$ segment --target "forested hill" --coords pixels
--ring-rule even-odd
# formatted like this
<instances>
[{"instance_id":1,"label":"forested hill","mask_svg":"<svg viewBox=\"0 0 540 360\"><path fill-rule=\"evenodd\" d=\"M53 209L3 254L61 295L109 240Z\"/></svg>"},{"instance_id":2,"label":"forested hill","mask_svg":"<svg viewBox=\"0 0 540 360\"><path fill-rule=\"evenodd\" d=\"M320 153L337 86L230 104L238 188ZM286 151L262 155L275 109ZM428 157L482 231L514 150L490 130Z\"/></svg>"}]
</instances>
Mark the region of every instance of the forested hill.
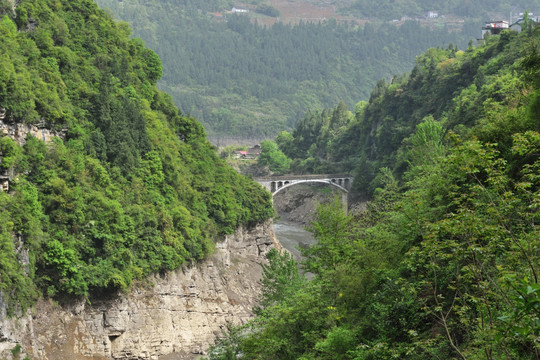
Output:
<instances>
[{"instance_id":1,"label":"forested hill","mask_svg":"<svg viewBox=\"0 0 540 360\"><path fill-rule=\"evenodd\" d=\"M363 27L338 23L334 20L294 25L285 25L279 22L268 28L253 23L252 14L227 15L217 18L212 12L230 10L230 2L207 1L137 0L130 1L98 0L100 6L111 10L114 15L132 24L135 35L145 40L146 44L161 56L164 66L164 76L159 85L171 94L183 111L200 119L210 135L245 136L275 136L279 131L291 128L307 109L329 107L341 100L350 106L362 99L367 99L377 80L408 71L413 64L415 56L432 46L446 47L451 43L463 48L480 33L480 24L465 23L462 32L449 33L445 27L431 30L413 21L407 22L400 27L387 23L368 24Z\"/></svg>"},{"instance_id":2,"label":"forested hill","mask_svg":"<svg viewBox=\"0 0 540 360\"><path fill-rule=\"evenodd\" d=\"M273 214L270 197L258 184L239 175L220 160L206 138L202 127L195 119L179 114L169 95L155 89L162 70L158 56L138 39L130 38L130 27L125 23L116 23L91 0L20 0L14 13L10 1L0 0L0 112L5 125L34 124L64 132L65 137L47 144L29 135L22 146L6 136L0 137L0 176L9 179L9 191L0 192L0 291L13 307L18 301L24 308L40 295L63 297L108 293L128 288L131 282L152 273L174 269L189 261L200 260L212 252L214 239L232 232L241 224L250 225L264 220Z\"/></svg>"},{"instance_id":3,"label":"forested hill","mask_svg":"<svg viewBox=\"0 0 540 360\"><path fill-rule=\"evenodd\" d=\"M476 136L486 141L497 142L505 154L509 150L512 133L536 126L540 123L533 113L526 115L525 107L520 107L521 114L514 108L526 99L526 88L533 79L523 71L521 60L526 49L527 36L511 30L499 36L489 37L484 45L476 47L472 46L464 51L451 47L444 49L431 49L417 58L415 66L411 72L399 77L394 77L390 83L382 79L373 90L368 101L358 103L352 114L343 103L334 109L308 112L298 123L293 133L283 133L276 139L282 151L292 159L292 172L329 172L350 171L355 173L355 191L366 194L372 194L374 189L380 185L380 169L387 168L400 179L409 164L409 159L405 156L407 140L416 130L416 126L427 119L436 119L445 129L468 137Z\"/></svg>"},{"instance_id":4,"label":"forested hill","mask_svg":"<svg viewBox=\"0 0 540 360\"><path fill-rule=\"evenodd\" d=\"M341 161L358 154L355 182L365 173L376 171L371 200L366 211L354 216L344 214L340 200L319 208L318 219L310 226L317 243L303 252L302 268L312 273L310 281L300 274L291 256L270 253L270 264L264 267L263 290L257 319L241 328L235 328L210 354L210 359L305 359L336 360L507 359L540 360L540 27L528 21L521 33L508 31L488 39L485 45L465 51L432 49L420 57L412 73L389 84L382 82L376 87L368 103L358 105L354 118L342 105L325 114L318 142L312 142L307 151L313 156L325 146L335 151L349 143L353 145L340 156L332 151L327 152ZM321 114L311 114L296 135L309 134L307 125Z\"/></svg>"}]
</instances>

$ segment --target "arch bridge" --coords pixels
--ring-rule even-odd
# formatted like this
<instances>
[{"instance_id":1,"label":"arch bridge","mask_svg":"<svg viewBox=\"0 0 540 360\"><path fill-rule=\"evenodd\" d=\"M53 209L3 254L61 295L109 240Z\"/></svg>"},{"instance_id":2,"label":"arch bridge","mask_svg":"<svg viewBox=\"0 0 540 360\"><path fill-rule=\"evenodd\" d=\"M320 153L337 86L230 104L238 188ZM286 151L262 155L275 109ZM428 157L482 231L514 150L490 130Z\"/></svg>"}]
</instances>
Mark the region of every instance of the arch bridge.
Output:
<instances>
[{"instance_id":1,"label":"arch bridge","mask_svg":"<svg viewBox=\"0 0 540 360\"><path fill-rule=\"evenodd\" d=\"M353 176L346 174L319 174L315 175L300 175L278 176L264 177L254 178L254 180L260 184L274 196L284 189L302 183L324 183L336 187L341 190L344 206L347 206L348 202L348 194L354 179Z\"/></svg>"}]
</instances>

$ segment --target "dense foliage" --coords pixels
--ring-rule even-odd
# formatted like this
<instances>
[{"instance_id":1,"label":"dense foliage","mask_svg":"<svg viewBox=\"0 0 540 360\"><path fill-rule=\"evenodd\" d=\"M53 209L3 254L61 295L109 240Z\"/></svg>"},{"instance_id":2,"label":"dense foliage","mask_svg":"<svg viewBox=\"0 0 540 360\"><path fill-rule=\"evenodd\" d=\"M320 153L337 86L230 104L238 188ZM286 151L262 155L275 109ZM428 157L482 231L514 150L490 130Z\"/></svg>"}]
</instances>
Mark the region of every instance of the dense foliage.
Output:
<instances>
[{"instance_id":1,"label":"dense foliage","mask_svg":"<svg viewBox=\"0 0 540 360\"><path fill-rule=\"evenodd\" d=\"M454 47L431 49L417 58L415 68L408 74L395 78L389 83L381 79L373 90L368 102L358 102L353 114L347 113L342 103L333 110L310 111L298 124L294 132L280 134L276 140L282 151L293 160L291 167L293 171L323 173L349 171L355 173L355 190L370 195L379 184L378 174L380 168L389 167L399 179L407 167L408 161L403 152L403 140L413 134L418 124L430 116L442 122L446 131L450 130L466 136L473 134L487 140L496 137L504 154L508 151L511 141L510 134L519 130L536 128L538 124L533 115L514 114L521 120L505 120L500 114L499 108L511 107L526 111L522 102L529 98L522 95L534 75L525 72L521 59L524 55L524 47L528 32L518 33L512 31L488 38L485 45L475 48L471 46L464 52ZM537 113L533 105L530 111Z\"/></svg>"},{"instance_id":2,"label":"dense foliage","mask_svg":"<svg viewBox=\"0 0 540 360\"><path fill-rule=\"evenodd\" d=\"M202 259L213 250L213 239L231 232L240 225L260 222L273 214L270 197L259 185L237 174L218 158L213 147L206 141L203 127L192 118L179 114L170 97L155 88L162 71L161 61L154 52L146 48L140 39L130 39L130 30L126 23L116 23L90 0L20 0L15 15L8 7L0 20L0 107L8 124L26 123L44 126L64 133L65 139L58 138L47 144L29 135L23 147L7 137L0 138L1 170L11 174L10 192L0 192L0 287L4 294L26 307L41 291L49 295L87 296L92 293L127 289L132 281L153 273L177 268L187 261Z\"/></svg>"},{"instance_id":3,"label":"dense foliage","mask_svg":"<svg viewBox=\"0 0 540 360\"><path fill-rule=\"evenodd\" d=\"M310 227L318 243L304 252L302 267L315 275L310 282L295 272L287 256L270 255L270 265L265 267L264 287L259 318L240 329L234 329L226 340L211 351L210 359L351 359L358 360L391 359L540 359L540 94L540 27L527 26L521 34L507 32L488 40L486 45L460 53L451 50L431 50L419 58L419 63L411 75L392 84L378 87L369 104L358 106L366 117L350 121L368 121L377 111L380 124L368 130L398 144L397 151L405 168L398 179L387 166L378 170L377 184L367 210L356 216L344 215L339 200L318 209L318 219ZM415 129L411 132L399 131L403 125L394 121L406 109L398 104L408 104L410 114L424 118L417 122L411 115L408 125ZM393 123L392 131L380 129ZM324 117L333 118L339 108Z\"/></svg>"},{"instance_id":4,"label":"dense foliage","mask_svg":"<svg viewBox=\"0 0 540 360\"><path fill-rule=\"evenodd\" d=\"M449 33L445 28L430 30L411 20L400 27L389 24L368 24L363 27L336 23L335 19L322 23L302 23L294 26L277 23L269 28L255 24L245 15L227 15L225 19L216 19L211 11L232 9L219 6L218 2L158 0L137 0L133 1L97 0L101 6L110 9L119 18L132 24L135 35L141 37L163 59L164 75L159 85L172 95L175 101L184 111L199 118L210 135L247 137L274 136L280 131L290 129L308 108L322 109L342 100L350 106L360 99L366 99L378 79L409 70L416 56L431 46L440 46L452 43L464 48L470 39L477 37L480 31L480 24L466 23L462 32Z\"/></svg>"},{"instance_id":5,"label":"dense foliage","mask_svg":"<svg viewBox=\"0 0 540 360\"><path fill-rule=\"evenodd\" d=\"M261 166L268 166L270 171L276 175L280 175L288 172L289 170L291 160L278 148L277 144L269 140L264 140L266 141L261 142L261 153L257 163Z\"/></svg>"}]
</instances>

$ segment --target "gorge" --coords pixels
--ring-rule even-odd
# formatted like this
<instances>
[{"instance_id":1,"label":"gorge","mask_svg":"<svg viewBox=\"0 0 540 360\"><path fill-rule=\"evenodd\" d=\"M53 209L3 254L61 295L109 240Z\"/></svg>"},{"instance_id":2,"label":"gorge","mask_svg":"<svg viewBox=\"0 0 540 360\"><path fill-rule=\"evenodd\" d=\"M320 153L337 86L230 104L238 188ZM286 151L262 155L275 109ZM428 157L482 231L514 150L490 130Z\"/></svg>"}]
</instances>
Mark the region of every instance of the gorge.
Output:
<instances>
[{"instance_id":1,"label":"gorge","mask_svg":"<svg viewBox=\"0 0 540 360\"><path fill-rule=\"evenodd\" d=\"M349 174L355 178L350 190L356 198L370 201L357 206L363 212L347 211L328 185L308 189L285 178L274 182L274 198L250 177L241 176L219 157L198 120L178 110L171 97L156 87L163 70L159 56L131 35L128 23L116 22L91 0L0 0L0 131L0 171L2 183L0 194L0 359L151 360L197 359L206 355L211 360L283 360L487 359L540 360L540 21L524 16L520 32L509 29L462 49L452 44L418 55L412 72L379 81L366 101L359 101L352 111L343 101L333 109L310 109L291 133L284 131L275 138L273 156L261 150L260 158L270 161L263 168L275 174ZM276 241L271 220L278 218L310 225L314 238L289 241L302 247L302 267ZM312 209L328 197L334 201ZM289 225L276 224L278 233Z\"/></svg>"}]
</instances>

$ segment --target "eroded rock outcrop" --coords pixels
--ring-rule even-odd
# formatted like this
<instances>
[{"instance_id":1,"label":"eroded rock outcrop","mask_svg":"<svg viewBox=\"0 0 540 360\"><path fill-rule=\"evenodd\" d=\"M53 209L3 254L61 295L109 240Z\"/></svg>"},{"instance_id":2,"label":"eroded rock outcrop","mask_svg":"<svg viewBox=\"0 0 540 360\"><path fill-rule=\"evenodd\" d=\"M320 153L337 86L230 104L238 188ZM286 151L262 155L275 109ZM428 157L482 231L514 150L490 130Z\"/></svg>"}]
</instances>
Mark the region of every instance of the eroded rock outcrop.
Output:
<instances>
[{"instance_id":1,"label":"eroded rock outcrop","mask_svg":"<svg viewBox=\"0 0 540 360\"><path fill-rule=\"evenodd\" d=\"M51 142L55 137L64 138L66 130L58 131L52 130L47 128L42 125L28 124L12 122L5 119L5 113L0 107L0 136L7 136L11 138L21 145L25 144L27 135L29 134L47 143Z\"/></svg>"},{"instance_id":2,"label":"eroded rock outcrop","mask_svg":"<svg viewBox=\"0 0 540 360\"><path fill-rule=\"evenodd\" d=\"M0 316L0 358L10 358L12 349L18 344L22 345L22 358L27 355L31 358L47 360L71 359L191 359L196 354L204 353L229 323L243 323L253 316L251 310L260 291L261 264L265 255L271 248L280 246L275 238L271 221L249 229L241 228L217 245L217 251L207 261L150 279L152 284L134 286L129 294L121 294L112 299L93 300L91 305L83 301L62 307L44 299L24 316L7 318L3 307Z\"/></svg>"},{"instance_id":3,"label":"eroded rock outcrop","mask_svg":"<svg viewBox=\"0 0 540 360\"><path fill-rule=\"evenodd\" d=\"M274 198L274 206L279 216L283 221L300 224L305 226L310 224L315 218L317 208L319 204L330 202L337 196L341 196L340 191L325 184L312 183L314 184L301 184L289 187L279 192Z\"/></svg>"}]
</instances>

